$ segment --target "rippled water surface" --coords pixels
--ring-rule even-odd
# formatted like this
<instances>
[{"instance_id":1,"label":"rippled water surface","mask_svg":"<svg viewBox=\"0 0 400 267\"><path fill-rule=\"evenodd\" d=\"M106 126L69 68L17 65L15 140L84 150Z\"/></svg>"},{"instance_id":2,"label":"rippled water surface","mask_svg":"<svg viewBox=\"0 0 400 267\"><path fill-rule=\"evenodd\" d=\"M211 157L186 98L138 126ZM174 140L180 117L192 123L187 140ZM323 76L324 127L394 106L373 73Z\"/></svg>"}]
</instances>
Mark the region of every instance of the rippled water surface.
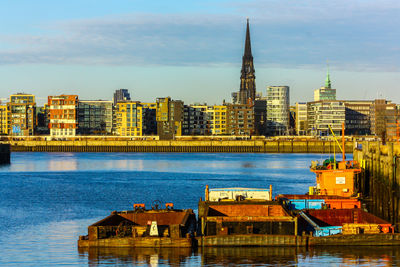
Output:
<instances>
[{"instance_id":1,"label":"rippled water surface","mask_svg":"<svg viewBox=\"0 0 400 267\"><path fill-rule=\"evenodd\" d=\"M308 170L311 160L321 160L326 157L316 154L248 154L124 153L12 153L12 165L0 165L0 265L18 266L91 265L136 265L153 266L180 265L185 266L208 265L299 265L308 266L343 265L385 266L400 264L400 249L387 247L361 248L352 247L338 248L322 248L309 250L292 248L211 248L194 250L188 249L100 249L78 250L77 243L78 235L87 235L87 226L110 214L111 210L124 210L131 209L133 203L144 203L149 207L155 199L164 202L173 202L177 208L191 208L196 210L199 198L203 196L206 183L212 187L261 187L268 188L269 184L273 185L274 193L305 193L315 181L314 175Z\"/></svg>"}]
</instances>

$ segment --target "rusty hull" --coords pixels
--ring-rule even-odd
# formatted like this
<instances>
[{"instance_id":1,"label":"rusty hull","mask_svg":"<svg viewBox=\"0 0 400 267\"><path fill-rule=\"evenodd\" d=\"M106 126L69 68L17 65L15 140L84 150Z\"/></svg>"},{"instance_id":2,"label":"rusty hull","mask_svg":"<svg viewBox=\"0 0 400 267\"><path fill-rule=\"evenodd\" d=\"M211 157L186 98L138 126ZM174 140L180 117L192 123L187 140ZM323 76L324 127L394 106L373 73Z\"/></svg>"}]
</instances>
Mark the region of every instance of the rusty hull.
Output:
<instances>
[{"instance_id":1,"label":"rusty hull","mask_svg":"<svg viewBox=\"0 0 400 267\"><path fill-rule=\"evenodd\" d=\"M137 209L133 211L112 212L112 214L88 227L88 235L79 237L78 247L193 247L193 236L189 233L189 229L195 230L196 226L196 219L192 209L184 210L174 210L170 209L160 210L151 210ZM158 236L150 236L149 233L150 228L149 223L157 221L158 232Z\"/></svg>"},{"instance_id":2,"label":"rusty hull","mask_svg":"<svg viewBox=\"0 0 400 267\"><path fill-rule=\"evenodd\" d=\"M293 216L279 203L275 201L259 201L245 200L243 201L221 201L217 202L203 201L199 201L199 217L201 233L203 237L202 244L206 246L214 244L220 244L218 236L228 241L223 242L234 246L243 244L252 245L256 246L262 243L268 244L270 239L264 235L290 235L297 236L297 218Z\"/></svg>"}]
</instances>

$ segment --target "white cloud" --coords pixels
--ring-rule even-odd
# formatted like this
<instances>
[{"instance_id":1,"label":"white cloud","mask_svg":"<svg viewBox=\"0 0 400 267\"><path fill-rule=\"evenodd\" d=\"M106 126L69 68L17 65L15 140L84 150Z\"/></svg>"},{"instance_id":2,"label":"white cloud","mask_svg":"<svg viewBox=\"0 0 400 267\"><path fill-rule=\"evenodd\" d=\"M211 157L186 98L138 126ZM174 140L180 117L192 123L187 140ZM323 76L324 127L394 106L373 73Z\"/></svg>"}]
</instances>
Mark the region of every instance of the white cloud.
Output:
<instances>
[{"instance_id":1,"label":"white cloud","mask_svg":"<svg viewBox=\"0 0 400 267\"><path fill-rule=\"evenodd\" d=\"M0 36L0 41L8 45L0 50L0 64L42 63L61 64L147 65L215 65L240 64L244 40L244 14L250 14L253 50L256 66L278 66L291 67L323 65L328 58L333 65L344 68L395 70L399 68L400 57L398 45L400 37L396 34L400 19L394 14L400 10L400 3L389 1L378 3L374 1L294 1L284 0L264 1L256 0L248 3L237 2L224 7L235 11L225 15L195 14L133 14L92 19L56 22L52 25L43 28L50 29L51 34L15 36Z\"/></svg>"}]
</instances>

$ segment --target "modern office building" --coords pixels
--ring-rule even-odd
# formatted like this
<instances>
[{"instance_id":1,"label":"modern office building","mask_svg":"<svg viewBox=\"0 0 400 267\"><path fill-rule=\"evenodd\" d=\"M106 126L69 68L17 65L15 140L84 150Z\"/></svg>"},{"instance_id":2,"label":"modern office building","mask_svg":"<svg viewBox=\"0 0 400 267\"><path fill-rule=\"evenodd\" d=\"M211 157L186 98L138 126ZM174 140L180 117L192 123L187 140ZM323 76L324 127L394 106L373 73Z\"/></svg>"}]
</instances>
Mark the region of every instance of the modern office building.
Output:
<instances>
[{"instance_id":1,"label":"modern office building","mask_svg":"<svg viewBox=\"0 0 400 267\"><path fill-rule=\"evenodd\" d=\"M81 135L112 135L113 119L113 102L104 100L79 100L78 109L78 133Z\"/></svg>"},{"instance_id":2,"label":"modern office building","mask_svg":"<svg viewBox=\"0 0 400 267\"><path fill-rule=\"evenodd\" d=\"M116 129L116 134L120 136L143 136L143 110L142 106L140 102L134 101L118 101L116 107L116 122L117 120Z\"/></svg>"},{"instance_id":3,"label":"modern office building","mask_svg":"<svg viewBox=\"0 0 400 267\"><path fill-rule=\"evenodd\" d=\"M10 96L10 102L7 103L9 114L8 131L10 135L17 136L30 136L35 134L36 120L36 108L35 95L31 94L18 93Z\"/></svg>"},{"instance_id":4,"label":"modern office building","mask_svg":"<svg viewBox=\"0 0 400 267\"><path fill-rule=\"evenodd\" d=\"M295 110L296 115L295 120L295 125L296 135L306 135L307 133L307 103L303 102L298 102L297 101Z\"/></svg>"},{"instance_id":5,"label":"modern office building","mask_svg":"<svg viewBox=\"0 0 400 267\"><path fill-rule=\"evenodd\" d=\"M241 135L245 135L250 136L255 134L254 123L254 111L252 105L244 104L226 104L226 118L227 124L226 126L228 135L234 135L238 136ZM217 127L218 123L213 126ZM217 116L217 114L214 115Z\"/></svg>"},{"instance_id":6,"label":"modern office building","mask_svg":"<svg viewBox=\"0 0 400 267\"><path fill-rule=\"evenodd\" d=\"M388 100L382 99L377 99L372 102L370 114L371 120L371 134L375 135L385 140L397 137L397 122L399 118L398 110L397 109L397 105Z\"/></svg>"},{"instance_id":7,"label":"modern office building","mask_svg":"<svg viewBox=\"0 0 400 267\"><path fill-rule=\"evenodd\" d=\"M307 103L307 134L317 136L322 136L331 135L330 126L336 135L340 135L342 128L342 123L345 123L345 105L344 101L315 101Z\"/></svg>"},{"instance_id":8,"label":"modern office building","mask_svg":"<svg viewBox=\"0 0 400 267\"><path fill-rule=\"evenodd\" d=\"M250 101L251 102L255 101L256 95L255 72L252 53L251 48L250 33L249 24L249 20L247 19L246 37L245 42L244 54L242 60L242 64L240 82L240 91L232 93L232 99L234 104L238 103L239 104L246 104Z\"/></svg>"},{"instance_id":9,"label":"modern office building","mask_svg":"<svg viewBox=\"0 0 400 267\"><path fill-rule=\"evenodd\" d=\"M57 96L48 96L49 122L50 136L57 138L64 137L71 137L76 135L77 131L78 122L77 118L78 100L78 95L59 95Z\"/></svg>"},{"instance_id":10,"label":"modern office building","mask_svg":"<svg viewBox=\"0 0 400 267\"><path fill-rule=\"evenodd\" d=\"M325 86L314 90L314 101L327 100L329 101L336 100L336 89L332 89L331 87L331 83L330 79L329 70L328 70L326 79L325 84Z\"/></svg>"},{"instance_id":11,"label":"modern office building","mask_svg":"<svg viewBox=\"0 0 400 267\"><path fill-rule=\"evenodd\" d=\"M266 134L270 136L280 135L284 135L288 134L290 120L289 105L289 86L268 86L267 89L267 110L266 115L267 119L266 128Z\"/></svg>"},{"instance_id":12,"label":"modern office building","mask_svg":"<svg viewBox=\"0 0 400 267\"><path fill-rule=\"evenodd\" d=\"M131 99L128 89L119 89L115 91L113 98L113 103L115 107L117 103L121 101L130 101Z\"/></svg>"},{"instance_id":13,"label":"modern office building","mask_svg":"<svg viewBox=\"0 0 400 267\"><path fill-rule=\"evenodd\" d=\"M371 111L371 107L374 101L369 101L357 100L351 101L348 100L344 101L345 105L345 135L371 135L371 117L370 115Z\"/></svg>"},{"instance_id":14,"label":"modern office building","mask_svg":"<svg viewBox=\"0 0 400 267\"><path fill-rule=\"evenodd\" d=\"M156 109L157 131L160 140L172 139L176 136L182 136L182 126L184 109L184 105L182 101L178 100L172 100L169 96L164 98L157 98L156 102L157 106Z\"/></svg>"}]
</instances>

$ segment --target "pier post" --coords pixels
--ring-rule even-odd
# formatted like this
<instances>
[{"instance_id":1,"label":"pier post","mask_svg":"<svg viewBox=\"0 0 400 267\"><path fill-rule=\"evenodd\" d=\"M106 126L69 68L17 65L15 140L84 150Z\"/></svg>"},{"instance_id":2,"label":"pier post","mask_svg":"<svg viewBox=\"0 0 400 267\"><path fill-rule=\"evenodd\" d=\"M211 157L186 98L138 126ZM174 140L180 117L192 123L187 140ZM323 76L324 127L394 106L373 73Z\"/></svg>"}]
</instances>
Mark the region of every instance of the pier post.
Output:
<instances>
[{"instance_id":1,"label":"pier post","mask_svg":"<svg viewBox=\"0 0 400 267\"><path fill-rule=\"evenodd\" d=\"M360 179L357 179L358 187L364 197L368 197L370 205L369 208L372 213L384 219L389 221L395 225L398 232L400 224L400 213L399 209L400 203L400 199L399 178L400 174L399 170L400 164L398 158L400 155L400 146L391 142L387 142L384 146L381 142L362 142L362 152L355 147L353 154L353 158L361 163L364 168L362 173Z\"/></svg>"}]
</instances>

